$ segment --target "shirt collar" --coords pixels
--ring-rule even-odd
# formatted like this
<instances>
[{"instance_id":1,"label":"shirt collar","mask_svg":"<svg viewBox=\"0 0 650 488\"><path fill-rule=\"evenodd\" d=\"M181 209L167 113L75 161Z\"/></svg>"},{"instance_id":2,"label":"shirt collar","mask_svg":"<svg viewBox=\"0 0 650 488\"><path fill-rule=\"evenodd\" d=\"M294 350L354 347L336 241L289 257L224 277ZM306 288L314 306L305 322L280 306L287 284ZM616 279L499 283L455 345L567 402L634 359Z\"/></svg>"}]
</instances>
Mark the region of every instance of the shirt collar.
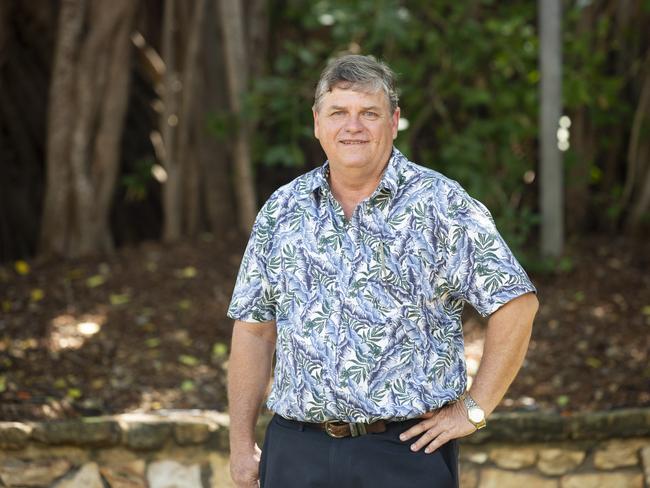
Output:
<instances>
[{"instance_id":1,"label":"shirt collar","mask_svg":"<svg viewBox=\"0 0 650 488\"><path fill-rule=\"evenodd\" d=\"M383 173L378 186L373 195L374 196L383 189L389 190L393 196L397 191L399 187L404 163L407 159L397 148L393 147L389 161ZM328 173L329 175L329 161L326 161L321 167L317 168L308 174L308 178L304 187L304 196L309 196L316 190L329 190Z\"/></svg>"}]
</instances>

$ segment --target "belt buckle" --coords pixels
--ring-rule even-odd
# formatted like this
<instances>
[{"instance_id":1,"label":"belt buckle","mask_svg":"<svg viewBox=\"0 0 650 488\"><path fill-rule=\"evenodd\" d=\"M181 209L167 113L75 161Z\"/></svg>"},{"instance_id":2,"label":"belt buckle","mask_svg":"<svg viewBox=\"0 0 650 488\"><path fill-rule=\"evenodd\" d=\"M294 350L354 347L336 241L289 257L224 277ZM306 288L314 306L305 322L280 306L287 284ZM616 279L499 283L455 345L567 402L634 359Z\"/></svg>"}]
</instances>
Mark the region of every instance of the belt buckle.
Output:
<instances>
[{"instance_id":1,"label":"belt buckle","mask_svg":"<svg viewBox=\"0 0 650 488\"><path fill-rule=\"evenodd\" d=\"M339 434L335 432L332 428L335 424L344 425L346 424L336 421L326 421L325 424L325 430L328 435L334 438L342 438L348 436L345 434Z\"/></svg>"}]
</instances>

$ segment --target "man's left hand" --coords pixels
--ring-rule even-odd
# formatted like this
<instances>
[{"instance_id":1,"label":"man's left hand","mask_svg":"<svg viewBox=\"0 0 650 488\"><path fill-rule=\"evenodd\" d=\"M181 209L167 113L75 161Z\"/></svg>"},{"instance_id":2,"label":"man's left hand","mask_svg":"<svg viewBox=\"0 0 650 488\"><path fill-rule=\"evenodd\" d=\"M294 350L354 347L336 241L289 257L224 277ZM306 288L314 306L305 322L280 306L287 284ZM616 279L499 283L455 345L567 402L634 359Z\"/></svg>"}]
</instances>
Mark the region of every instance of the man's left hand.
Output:
<instances>
[{"instance_id":1,"label":"man's left hand","mask_svg":"<svg viewBox=\"0 0 650 488\"><path fill-rule=\"evenodd\" d=\"M431 453L443 445L450 440L466 436L476 431L476 427L467 419L467 412L462 402L455 402L432 412L427 412L421 416L422 421L408 429L400 435L400 440L406 441L422 434L416 442L411 445L411 450L415 452L426 446L425 453Z\"/></svg>"}]
</instances>

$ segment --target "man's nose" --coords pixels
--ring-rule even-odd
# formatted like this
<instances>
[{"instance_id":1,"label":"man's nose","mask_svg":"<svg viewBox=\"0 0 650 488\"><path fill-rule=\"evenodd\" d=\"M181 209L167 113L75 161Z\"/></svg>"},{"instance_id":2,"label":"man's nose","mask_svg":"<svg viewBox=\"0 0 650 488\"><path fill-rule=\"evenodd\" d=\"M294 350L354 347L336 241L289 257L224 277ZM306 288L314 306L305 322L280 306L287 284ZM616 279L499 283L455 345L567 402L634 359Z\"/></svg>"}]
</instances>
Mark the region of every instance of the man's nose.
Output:
<instances>
[{"instance_id":1,"label":"man's nose","mask_svg":"<svg viewBox=\"0 0 650 488\"><path fill-rule=\"evenodd\" d=\"M349 132L356 132L363 131L364 127L361 120L359 116L352 114L347 119L345 124L344 129Z\"/></svg>"}]
</instances>

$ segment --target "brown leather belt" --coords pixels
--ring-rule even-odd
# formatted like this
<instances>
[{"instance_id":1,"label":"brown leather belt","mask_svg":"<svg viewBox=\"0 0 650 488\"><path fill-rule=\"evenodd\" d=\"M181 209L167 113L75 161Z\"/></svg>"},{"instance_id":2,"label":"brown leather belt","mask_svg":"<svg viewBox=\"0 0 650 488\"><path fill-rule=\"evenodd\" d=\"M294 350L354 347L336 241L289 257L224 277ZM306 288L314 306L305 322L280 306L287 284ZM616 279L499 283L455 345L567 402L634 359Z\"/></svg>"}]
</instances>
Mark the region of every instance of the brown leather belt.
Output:
<instances>
[{"instance_id":1,"label":"brown leather belt","mask_svg":"<svg viewBox=\"0 0 650 488\"><path fill-rule=\"evenodd\" d=\"M305 425L309 425L324 431L333 438L342 438L350 436L354 437L370 433L378 433L385 432L387 428L386 426L387 422L383 420L379 420L371 423L348 423L336 421L329 421L321 423L305 423Z\"/></svg>"}]
</instances>

